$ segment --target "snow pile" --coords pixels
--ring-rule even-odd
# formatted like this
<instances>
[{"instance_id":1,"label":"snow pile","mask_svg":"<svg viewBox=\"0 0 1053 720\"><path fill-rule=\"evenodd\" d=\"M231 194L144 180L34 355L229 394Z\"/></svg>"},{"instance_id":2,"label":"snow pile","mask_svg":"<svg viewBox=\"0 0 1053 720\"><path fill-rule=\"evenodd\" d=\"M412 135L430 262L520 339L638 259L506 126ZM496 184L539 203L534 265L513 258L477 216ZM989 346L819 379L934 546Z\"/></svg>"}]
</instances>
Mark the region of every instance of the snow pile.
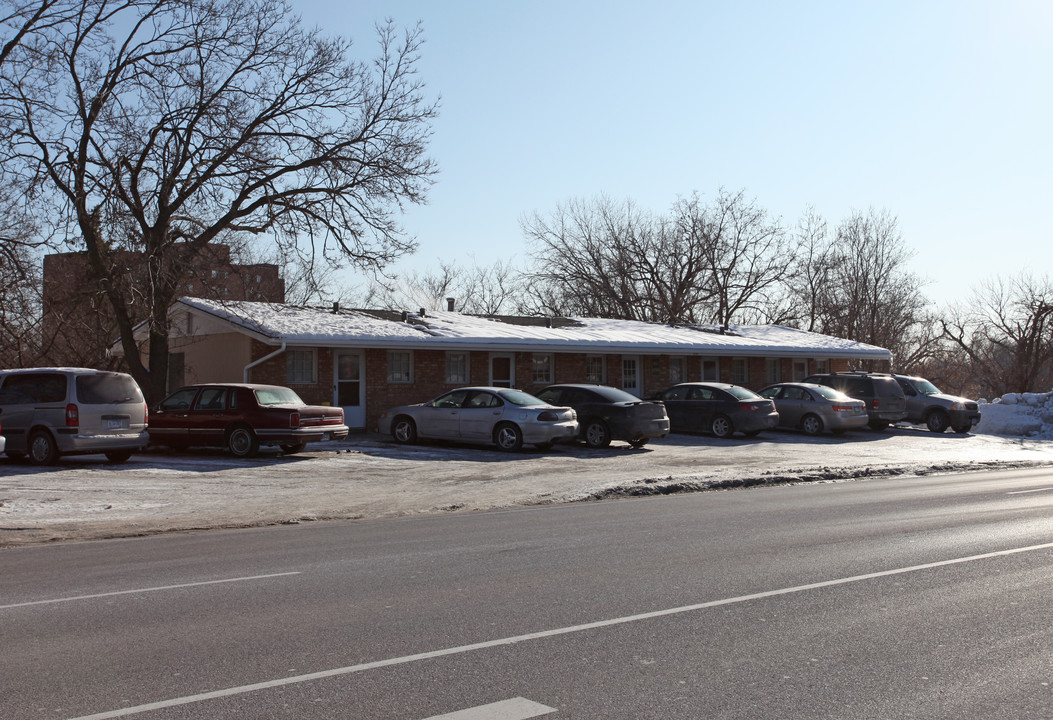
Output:
<instances>
[{"instance_id":1,"label":"snow pile","mask_svg":"<svg viewBox=\"0 0 1053 720\"><path fill-rule=\"evenodd\" d=\"M1053 392L1045 393L1010 393L990 402L980 399L981 422L973 428L975 433L1006 436L1023 436L1042 439L1053 439Z\"/></svg>"}]
</instances>

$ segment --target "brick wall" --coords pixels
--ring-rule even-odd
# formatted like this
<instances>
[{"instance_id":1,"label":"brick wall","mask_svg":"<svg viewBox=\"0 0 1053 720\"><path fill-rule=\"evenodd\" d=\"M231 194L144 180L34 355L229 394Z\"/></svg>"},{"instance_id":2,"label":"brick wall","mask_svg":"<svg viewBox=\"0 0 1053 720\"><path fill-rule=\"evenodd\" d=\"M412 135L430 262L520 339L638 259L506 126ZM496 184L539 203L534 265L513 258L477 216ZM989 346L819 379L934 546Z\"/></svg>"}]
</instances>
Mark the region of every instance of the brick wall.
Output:
<instances>
[{"instance_id":1,"label":"brick wall","mask_svg":"<svg viewBox=\"0 0 1053 720\"><path fill-rule=\"evenodd\" d=\"M446 350L412 350L413 383L388 383L388 351L381 349L365 349L364 354L366 393L366 428L374 431L380 414L391 407L427 401L461 384L446 384ZM320 347L317 351L318 383L291 385L305 401L315 404L332 404L335 396L333 363L334 351ZM662 355L636 355L639 364L642 398L654 395L671 385L669 375L670 357ZM553 353L553 383L585 382L586 353ZM286 357L283 353L251 369L250 382L287 385ZM516 352L515 361L516 388L538 393L547 383L533 383L533 352ZM469 385L488 385L490 381L490 353L486 351L470 351L469 356ZM766 358L748 358L749 387L757 391L767 384ZM622 355L605 355L606 385L622 387ZM699 356L686 356L686 381L696 382L701 379L702 363ZM721 382L733 382L734 362L732 357L719 357L719 373ZM272 352L275 348L253 340L251 355L256 360ZM786 358L780 360L781 381L791 381L793 360ZM834 372L849 369L849 360L829 360L829 369ZM808 361L808 373L815 372L815 361Z\"/></svg>"}]
</instances>

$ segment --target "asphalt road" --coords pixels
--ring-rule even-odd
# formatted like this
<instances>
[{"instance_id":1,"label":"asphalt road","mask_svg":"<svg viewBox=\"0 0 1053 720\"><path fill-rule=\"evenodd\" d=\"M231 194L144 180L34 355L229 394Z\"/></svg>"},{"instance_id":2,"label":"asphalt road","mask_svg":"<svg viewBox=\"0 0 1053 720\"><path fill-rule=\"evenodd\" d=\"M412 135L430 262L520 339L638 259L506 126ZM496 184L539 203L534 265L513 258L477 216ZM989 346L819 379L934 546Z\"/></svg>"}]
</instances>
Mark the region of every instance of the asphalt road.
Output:
<instances>
[{"instance_id":1,"label":"asphalt road","mask_svg":"<svg viewBox=\"0 0 1053 720\"><path fill-rule=\"evenodd\" d=\"M0 557L0 719L31 718L271 718L515 720L522 718L1047 718L1053 714L1053 475L1048 469L799 485L456 515L294 526L8 549Z\"/></svg>"}]
</instances>

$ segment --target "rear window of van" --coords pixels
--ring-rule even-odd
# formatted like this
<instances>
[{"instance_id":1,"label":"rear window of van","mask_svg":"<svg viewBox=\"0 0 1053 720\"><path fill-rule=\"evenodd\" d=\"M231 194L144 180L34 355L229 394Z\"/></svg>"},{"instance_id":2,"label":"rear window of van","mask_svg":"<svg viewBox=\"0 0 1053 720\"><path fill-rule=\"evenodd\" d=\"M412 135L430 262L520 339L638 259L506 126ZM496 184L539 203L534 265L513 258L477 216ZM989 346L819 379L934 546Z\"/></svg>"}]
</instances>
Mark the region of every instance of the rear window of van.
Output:
<instances>
[{"instance_id":1,"label":"rear window of van","mask_svg":"<svg viewBox=\"0 0 1053 720\"><path fill-rule=\"evenodd\" d=\"M141 391L131 376L123 374L111 373L102 373L89 375L80 375L76 377L77 399L81 404L117 404L144 401Z\"/></svg>"}]
</instances>

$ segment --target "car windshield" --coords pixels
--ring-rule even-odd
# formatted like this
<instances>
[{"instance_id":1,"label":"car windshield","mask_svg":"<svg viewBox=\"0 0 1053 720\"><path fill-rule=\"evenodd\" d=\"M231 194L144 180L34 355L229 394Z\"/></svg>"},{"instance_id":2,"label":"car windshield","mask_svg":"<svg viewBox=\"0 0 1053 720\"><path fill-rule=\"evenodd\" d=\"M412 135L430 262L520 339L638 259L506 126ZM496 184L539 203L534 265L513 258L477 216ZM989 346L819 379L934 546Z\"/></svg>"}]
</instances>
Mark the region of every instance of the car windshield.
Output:
<instances>
[{"instance_id":1,"label":"car windshield","mask_svg":"<svg viewBox=\"0 0 1053 720\"><path fill-rule=\"evenodd\" d=\"M281 387L273 387L269 388L258 388L253 391L260 406L279 405L304 405L302 400L292 389Z\"/></svg>"},{"instance_id":2,"label":"car windshield","mask_svg":"<svg viewBox=\"0 0 1053 720\"><path fill-rule=\"evenodd\" d=\"M828 400L835 401L840 401L851 400L851 398L842 392L826 386L819 385L810 389L814 392Z\"/></svg>"},{"instance_id":3,"label":"car windshield","mask_svg":"<svg viewBox=\"0 0 1053 720\"><path fill-rule=\"evenodd\" d=\"M738 400L747 400L745 401L763 399L760 395L746 388L737 386L730 386L723 389Z\"/></svg>"},{"instance_id":4,"label":"car windshield","mask_svg":"<svg viewBox=\"0 0 1053 720\"><path fill-rule=\"evenodd\" d=\"M532 395L518 390L510 389L505 389L498 392L502 398L513 405L522 406L543 405L547 403Z\"/></svg>"},{"instance_id":5,"label":"car windshield","mask_svg":"<svg viewBox=\"0 0 1053 720\"><path fill-rule=\"evenodd\" d=\"M924 379L920 379L913 382L914 385L918 392L923 395L931 395L940 394L940 390L929 381Z\"/></svg>"}]
</instances>

